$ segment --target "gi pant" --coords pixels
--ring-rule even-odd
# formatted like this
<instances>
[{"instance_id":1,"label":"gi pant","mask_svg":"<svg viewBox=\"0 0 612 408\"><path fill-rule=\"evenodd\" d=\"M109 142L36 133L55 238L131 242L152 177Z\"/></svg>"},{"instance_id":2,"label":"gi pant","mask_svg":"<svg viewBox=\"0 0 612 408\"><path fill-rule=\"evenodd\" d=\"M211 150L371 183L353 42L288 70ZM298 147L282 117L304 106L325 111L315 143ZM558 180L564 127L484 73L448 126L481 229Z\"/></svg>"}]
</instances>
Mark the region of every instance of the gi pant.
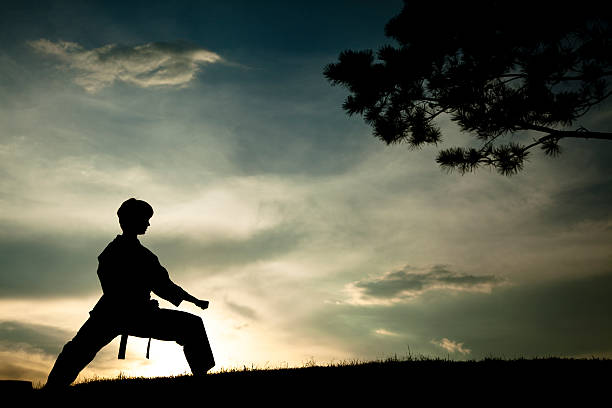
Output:
<instances>
[{"instance_id":1,"label":"gi pant","mask_svg":"<svg viewBox=\"0 0 612 408\"><path fill-rule=\"evenodd\" d=\"M215 365L213 356L202 319L195 315L181 311L157 308L151 308L119 324L115 318L103 313L91 313L89 318L80 329L73 339L64 346L55 363L49 375L46 387L62 387L70 385L77 377L80 372L93 360L99 350L108 344L117 336L125 333L132 336L170 341L174 341L183 346L184 353L193 375L203 375Z\"/></svg>"}]
</instances>

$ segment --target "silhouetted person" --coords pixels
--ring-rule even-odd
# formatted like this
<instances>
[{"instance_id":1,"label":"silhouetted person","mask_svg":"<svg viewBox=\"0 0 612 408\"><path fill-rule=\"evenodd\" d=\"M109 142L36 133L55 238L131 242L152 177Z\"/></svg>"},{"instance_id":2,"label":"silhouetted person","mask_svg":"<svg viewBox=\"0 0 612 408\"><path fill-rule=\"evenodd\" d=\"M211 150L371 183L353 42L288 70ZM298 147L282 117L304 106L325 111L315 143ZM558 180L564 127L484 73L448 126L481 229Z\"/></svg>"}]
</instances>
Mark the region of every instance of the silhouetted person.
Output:
<instances>
[{"instance_id":1,"label":"silhouetted person","mask_svg":"<svg viewBox=\"0 0 612 408\"><path fill-rule=\"evenodd\" d=\"M146 202L132 198L122 204L117 213L123 234L116 237L98 257L99 263L97 272L101 283L103 294L74 338L63 347L48 377L46 388L53 389L68 386L75 380L82 369L93 360L97 352L118 336L122 335L119 358L124 358L127 335L178 342L183 347L186 359L194 375L205 375L215 364L202 319L195 315L181 311L159 308L158 302L150 298L151 291L176 306L184 300L192 303L205 310L209 302L195 298L170 280L167 270L160 264L157 257L140 243L136 236L145 233L153 213L152 207Z\"/></svg>"}]
</instances>

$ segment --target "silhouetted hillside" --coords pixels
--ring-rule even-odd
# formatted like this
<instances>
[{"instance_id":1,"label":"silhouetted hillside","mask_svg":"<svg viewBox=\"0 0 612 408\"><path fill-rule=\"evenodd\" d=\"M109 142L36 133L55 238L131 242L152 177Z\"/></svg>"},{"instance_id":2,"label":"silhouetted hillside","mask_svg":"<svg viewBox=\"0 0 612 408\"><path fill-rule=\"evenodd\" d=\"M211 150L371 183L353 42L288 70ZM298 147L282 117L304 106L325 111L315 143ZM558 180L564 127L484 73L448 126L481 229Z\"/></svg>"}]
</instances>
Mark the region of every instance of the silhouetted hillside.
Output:
<instances>
[{"instance_id":1,"label":"silhouetted hillside","mask_svg":"<svg viewBox=\"0 0 612 408\"><path fill-rule=\"evenodd\" d=\"M136 378L92 381L75 385L63 393L51 395L39 390L32 391L32 399L39 405L60 403L83 406L146 403L155 406L178 406L245 405L286 406L313 404L325 406L368 403L377 406L389 402L410 404L416 402L437 405L461 402L481 406L502 406L509 402L532 406L537 401L547 404L580 400L582 407L595 396L608 394L612 360L603 359L569 359L547 358L529 360L525 359L511 360L486 359L481 361L458 362L438 359L398 360L285 369L247 370L210 374L203 378L184 376L164 378Z\"/></svg>"}]
</instances>

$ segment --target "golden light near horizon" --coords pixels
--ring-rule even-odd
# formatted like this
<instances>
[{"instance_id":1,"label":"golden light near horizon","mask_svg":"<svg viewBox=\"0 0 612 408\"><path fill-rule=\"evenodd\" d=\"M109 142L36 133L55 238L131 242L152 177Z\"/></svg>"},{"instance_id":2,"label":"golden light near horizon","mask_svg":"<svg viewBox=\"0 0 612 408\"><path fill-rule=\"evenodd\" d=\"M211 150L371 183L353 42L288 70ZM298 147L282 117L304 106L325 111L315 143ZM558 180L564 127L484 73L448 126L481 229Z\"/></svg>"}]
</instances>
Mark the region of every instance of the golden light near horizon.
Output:
<instances>
[{"instance_id":1,"label":"golden light near horizon","mask_svg":"<svg viewBox=\"0 0 612 408\"><path fill-rule=\"evenodd\" d=\"M209 310L203 311L189 305L181 306L177 309L187 311L203 317L217 364L211 372L247 368L274 368L301 367L316 358L321 363L348 359L355 357L332 346L310 346L295 350L287 348L286 336L270 333L274 329L261 322L246 323L230 310L223 298L212 302ZM145 358L148 339L129 336L126 360L117 360L117 351L120 345L118 337L100 351L94 360L79 376L77 381L84 381L96 378L115 378L120 375L128 377L154 377L191 374L181 346L173 342L152 339L150 351L150 360ZM37 300L0 300L0 321L26 321L35 326L47 327L50 322L61 322L61 325L54 325L62 330L60 341L68 341L87 318L87 313L97 301L98 296L76 299ZM18 367L35 369L39 374L24 378L36 383L45 384L47 371L55 360L46 354L33 354L31 350L26 349L17 353L11 353L10 358ZM161 304L165 307L173 306Z\"/></svg>"}]
</instances>

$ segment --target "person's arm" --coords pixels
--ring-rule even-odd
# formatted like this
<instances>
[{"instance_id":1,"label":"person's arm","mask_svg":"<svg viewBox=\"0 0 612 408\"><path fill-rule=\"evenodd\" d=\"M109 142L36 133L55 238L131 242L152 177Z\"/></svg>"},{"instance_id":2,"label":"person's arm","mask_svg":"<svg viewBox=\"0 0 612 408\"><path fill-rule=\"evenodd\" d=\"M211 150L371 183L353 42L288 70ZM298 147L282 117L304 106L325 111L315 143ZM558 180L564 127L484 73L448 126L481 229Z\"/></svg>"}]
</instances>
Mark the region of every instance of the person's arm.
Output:
<instances>
[{"instance_id":1,"label":"person's arm","mask_svg":"<svg viewBox=\"0 0 612 408\"><path fill-rule=\"evenodd\" d=\"M181 289L183 292L183 300L194 304L202 309L207 309L209 305L209 301L199 299L191 295L183 289Z\"/></svg>"},{"instance_id":2,"label":"person's arm","mask_svg":"<svg viewBox=\"0 0 612 408\"><path fill-rule=\"evenodd\" d=\"M173 304L173 305L178 306L183 301L187 301L203 309L207 309L209 305L208 301L199 299L193 296L179 286L172 282L167 271L159 262L155 256L154 261L155 263L154 268L156 277L153 292L157 295Z\"/></svg>"}]
</instances>

